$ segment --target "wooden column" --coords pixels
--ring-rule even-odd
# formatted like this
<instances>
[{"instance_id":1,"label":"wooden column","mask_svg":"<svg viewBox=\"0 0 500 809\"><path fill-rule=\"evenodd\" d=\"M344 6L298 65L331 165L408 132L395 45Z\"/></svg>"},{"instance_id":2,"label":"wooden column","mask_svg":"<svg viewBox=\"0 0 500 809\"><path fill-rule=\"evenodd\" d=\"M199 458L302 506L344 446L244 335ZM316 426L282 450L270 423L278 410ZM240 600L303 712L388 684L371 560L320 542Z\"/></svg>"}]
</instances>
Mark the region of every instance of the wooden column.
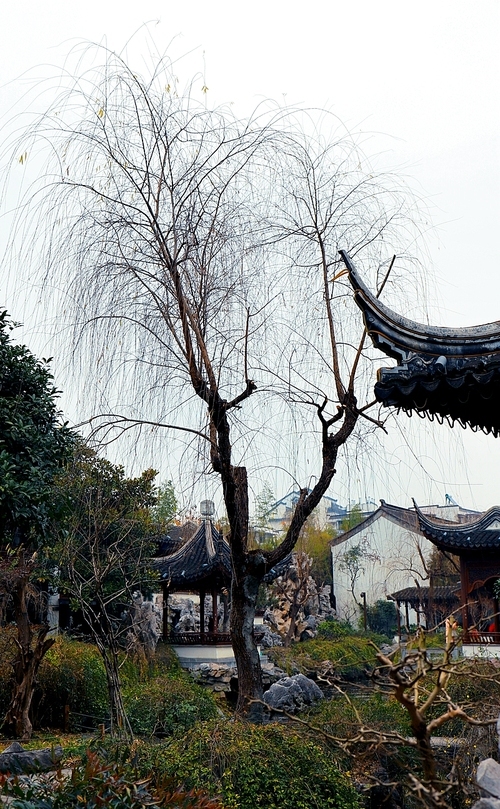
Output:
<instances>
[{"instance_id":1,"label":"wooden column","mask_svg":"<svg viewBox=\"0 0 500 809\"><path fill-rule=\"evenodd\" d=\"M462 619L463 633L467 641L468 629L468 597L469 581L467 564L463 556L460 557L461 575L461 603Z\"/></svg>"},{"instance_id":2,"label":"wooden column","mask_svg":"<svg viewBox=\"0 0 500 809\"><path fill-rule=\"evenodd\" d=\"M217 598L217 590L213 588L212 593L212 608L213 630L216 633L218 629L218 621Z\"/></svg>"},{"instance_id":3,"label":"wooden column","mask_svg":"<svg viewBox=\"0 0 500 809\"><path fill-rule=\"evenodd\" d=\"M200 632L203 633L205 632L205 590L201 588L199 592L200 604Z\"/></svg>"},{"instance_id":4,"label":"wooden column","mask_svg":"<svg viewBox=\"0 0 500 809\"><path fill-rule=\"evenodd\" d=\"M163 640L167 640L168 638L169 631L168 624L168 600L169 594L167 586L163 586L163 591L162 619Z\"/></svg>"}]
</instances>

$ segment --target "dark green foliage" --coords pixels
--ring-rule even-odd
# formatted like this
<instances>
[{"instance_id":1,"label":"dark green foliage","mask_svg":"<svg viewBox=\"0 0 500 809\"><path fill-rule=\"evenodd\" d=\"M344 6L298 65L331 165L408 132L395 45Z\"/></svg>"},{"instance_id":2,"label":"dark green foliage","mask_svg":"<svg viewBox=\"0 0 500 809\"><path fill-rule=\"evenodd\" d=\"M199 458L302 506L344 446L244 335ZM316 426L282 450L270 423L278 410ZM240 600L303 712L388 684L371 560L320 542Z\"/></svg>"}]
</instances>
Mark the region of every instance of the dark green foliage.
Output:
<instances>
[{"instance_id":1,"label":"dark green foliage","mask_svg":"<svg viewBox=\"0 0 500 809\"><path fill-rule=\"evenodd\" d=\"M0 717L4 716L10 703L11 695L11 687L12 667L11 662L15 656L15 636L16 632L14 626L10 626L0 628Z\"/></svg>"},{"instance_id":2,"label":"dark green foliage","mask_svg":"<svg viewBox=\"0 0 500 809\"><path fill-rule=\"evenodd\" d=\"M109 716L109 707L105 671L100 654L94 645L73 640L60 636L47 653L38 670L32 707L33 711L33 723L36 728L45 727L62 728L64 723L64 706L70 705L70 728L79 728L82 720L77 714L88 716L85 724L90 727L95 727ZM11 627L6 627L0 630L0 712L5 712L10 700L12 668L8 661L13 657L14 638L15 630Z\"/></svg>"},{"instance_id":3,"label":"dark green foliage","mask_svg":"<svg viewBox=\"0 0 500 809\"><path fill-rule=\"evenodd\" d=\"M80 442L77 446L72 459L58 479L58 487L65 502L65 507L53 529L56 541L53 548L53 556L57 564L57 583L60 588L66 590L83 612L93 632L99 634L106 645L106 633L111 631L109 615L118 616L130 601L134 590L147 590L155 577L149 569L149 561L154 551L157 526L151 513L157 499L154 483L156 471L149 469L136 478L127 478L122 466L116 465L101 457ZM101 614L101 621L94 620L97 614Z\"/></svg>"},{"instance_id":4,"label":"dark green foliage","mask_svg":"<svg viewBox=\"0 0 500 809\"><path fill-rule=\"evenodd\" d=\"M158 526L160 531L166 531L173 522L175 516L178 510L178 504L173 483L170 479L167 483L163 484L158 487L157 498L157 502L153 511L154 518Z\"/></svg>"},{"instance_id":5,"label":"dark green foliage","mask_svg":"<svg viewBox=\"0 0 500 809\"><path fill-rule=\"evenodd\" d=\"M72 447L73 439L70 430L60 422L60 414L56 407L57 392L52 383L53 378L48 369L47 362L38 360L26 347L12 343L10 333L14 327L4 310L0 315L0 539L5 541L26 542L28 538L40 537L46 532L53 502L52 481L62 462Z\"/></svg>"},{"instance_id":6,"label":"dark green foliage","mask_svg":"<svg viewBox=\"0 0 500 809\"><path fill-rule=\"evenodd\" d=\"M319 624L317 632L318 639L325 640L338 640L355 634L355 631L347 621L340 621L333 618L328 618L320 624Z\"/></svg>"},{"instance_id":7,"label":"dark green foliage","mask_svg":"<svg viewBox=\"0 0 500 809\"><path fill-rule=\"evenodd\" d=\"M275 647L267 651L267 656L276 664L290 673L299 671L306 674L324 668L325 662L329 665L330 670L348 679L357 679L363 677L367 669L372 669L376 664L376 650L368 638L350 635L344 637L334 641L317 639L306 641L287 649L283 647Z\"/></svg>"},{"instance_id":8,"label":"dark green foliage","mask_svg":"<svg viewBox=\"0 0 500 809\"><path fill-rule=\"evenodd\" d=\"M227 809L255 809L260 806L269 809L355 809L360 805L356 794L346 777L339 771L330 755L320 746L291 728L274 723L258 726L236 721L232 721L200 723L182 739L154 748L138 748L137 753L138 765L141 771L147 772L151 769L157 773L178 779L187 789L205 787L211 795L220 794Z\"/></svg>"},{"instance_id":9,"label":"dark green foliage","mask_svg":"<svg viewBox=\"0 0 500 809\"><path fill-rule=\"evenodd\" d=\"M182 673L175 675L159 675L145 682L139 682L124 687L124 702L128 718L134 733L140 736L167 736L183 734L198 721L212 718L216 716L217 709L212 693L192 682L187 675Z\"/></svg>"},{"instance_id":10,"label":"dark green foliage","mask_svg":"<svg viewBox=\"0 0 500 809\"><path fill-rule=\"evenodd\" d=\"M96 753L89 751L83 764L75 768L70 780L59 771L51 783L24 781L16 777L0 776L0 787L3 795L12 798L11 809L72 809L77 806L83 809L96 809L105 805L117 809L144 809L149 806L170 807L180 809L223 809L217 800L210 799L202 789L188 791L170 784L151 786L151 779L137 779L128 768L116 763L109 763L102 760Z\"/></svg>"},{"instance_id":11,"label":"dark green foliage","mask_svg":"<svg viewBox=\"0 0 500 809\"><path fill-rule=\"evenodd\" d=\"M101 656L95 645L72 640L61 635L47 654L39 669L37 689L35 696L35 718L39 726L63 727L65 704L70 706L70 728L79 728L83 721L86 726L95 728L109 716L109 707L106 676Z\"/></svg>"},{"instance_id":12,"label":"dark green foliage","mask_svg":"<svg viewBox=\"0 0 500 809\"><path fill-rule=\"evenodd\" d=\"M157 576L149 564L155 548L157 534L151 509L156 505L155 470L145 470L138 478L126 478L123 467L112 464L81 443L59 481L60 488L66 493L67 505L65 516L54 527L56 538L54 552L60 588L68 593L81 611L86 631L92 636L102 656L107 675L112 732L122 732L131 737L132 733L123 705L118 659L130 628L121 618L137 593L148 592ZM142 645L145 656L151 655L153 647Z\"/></svg>"},{"instance_id":13,"label":"dark green foliage","mask_svg":"<svg viewBox=\"0 0 500 809\"><path fill-rule=\"evenodd\" d=\"M369 629L373 632L378 633L392 639L397 630L397 612L396 605L391 601L380 599L372 605L367 606L367 621Z\"/></svg>"},{"instance_id":14,"label":"dark green foliage","mask_svg":"<svg viewBox=\"0 0 500 809\"><path fill-rule=\"evenodd\" d=\"M108 721L110 713L106 675L101 655L95 645L60 636L48 652L39 669L34 700L33 719L37 727L63 728L65 704L70 708L70 729L77 730L83 727L96 729L100 723ZM212 693L193 682L180 668L176 657L174 663L167 649L160 649L159 659L155 664L142 670L132 661L124 660L121 669L125 707L134 733L140 736L168 736L182 734L200 720L216 717L217 707ZM0 632L0 708L7 707L9 701L11 668L8 664L9 652L13 645L13 631L8 629Z\"/></svg>"},{"instance_id":15,"label":"dark green foliage","mask_svg":"<svg viewBox=\"0 0 500 809\"><path fill-rule=\"evenodd\" d=\"M397 732L406 737L411 736L411 727L407 712L395 699L380 692L362 692L359 696L355 694L350 694L348 699L339 694L332 699L322 701L311 712L310 720L312 725L321 727L327 732L335 736L349 737L356 735L359 729L359 722L357 716L359 716L364 726L383 731Z\"/></svg>"}]
</instances>

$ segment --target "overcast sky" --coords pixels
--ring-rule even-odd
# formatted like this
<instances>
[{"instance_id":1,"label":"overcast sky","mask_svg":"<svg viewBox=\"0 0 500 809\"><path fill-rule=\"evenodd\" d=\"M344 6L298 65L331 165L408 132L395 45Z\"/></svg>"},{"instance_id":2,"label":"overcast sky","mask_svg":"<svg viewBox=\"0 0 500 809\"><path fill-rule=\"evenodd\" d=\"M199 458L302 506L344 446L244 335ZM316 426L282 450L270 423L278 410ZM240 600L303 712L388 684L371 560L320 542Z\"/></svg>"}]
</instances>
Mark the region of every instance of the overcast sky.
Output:
<instances>
[{"instance_id":1,"label":"overcast sky","mask_svg":"<svg viewBox=\"0 0 500 809\"><path fill-rule=\"evenodd\" d=\"M4 0L0 13L0 113L7 118L20 88L15 77L42 63L61 64L74 40L106 41L111 48L120 49L142 24L153 20L152 35L160 53L172 42L176 54L192 54L179 62L179 73L187 79L195 69L204 72L200 85L208 85L210 103L233 102L241 113L249 112L261 98L274 98L281 102L332 109L350 130L374 133L365 151L384 152L383 162L407 176L413 188L428 201L433 215L427 241L437 285L440 325L468 325L500 319L500 148L499 65L500 3L496 0L449 0L406 2L387 0L333 0L293 5L283 0L258 0L245 4L224 1L173 3L153 1L103 0L76 4L54 0L26 0L21 5ZM402 500L408 506L408 495L442 502L447 490L465 505L485 508L500 501L500 442L490 437L465 435L463 449L453 444L442 426L416 446L436 473L419 480L419 458L403 487L391 491L383 472L363 484L368 496ZM7 287L0 275L0 295L15 318L22 302L9 298Z\"/></svg>"}]
</instances>

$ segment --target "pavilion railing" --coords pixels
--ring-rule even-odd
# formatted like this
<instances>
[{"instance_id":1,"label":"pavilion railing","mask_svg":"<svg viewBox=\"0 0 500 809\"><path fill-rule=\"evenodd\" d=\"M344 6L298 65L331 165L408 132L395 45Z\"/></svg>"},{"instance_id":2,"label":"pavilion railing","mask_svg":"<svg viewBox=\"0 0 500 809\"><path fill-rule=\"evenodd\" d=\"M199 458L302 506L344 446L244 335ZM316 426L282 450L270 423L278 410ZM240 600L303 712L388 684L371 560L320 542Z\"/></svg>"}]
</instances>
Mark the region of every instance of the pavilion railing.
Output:
<instances>
[{"instance_id":1,"label":"pavilion railing","mask_svg":"<svg viewBox=\"0 0 500 809\"><path fill-rule=\"evenodd\" d=\"M464 632L462 639L463 643L470 644L483 645L500 644L500 632L493 632L483 631L472 629Z\"/></svg>"},{"instance_id":2,"label":"pavilion railing","mask_svg":"<svg viewBox=\"0 0 500 809\"><path fill-rule=\"evenodd\" d=\"M167 638L167 642L173 645L206 645L231 644L231 637L230 633L216 632L196 632L170 632ZM264 635L264 632L255 631L254 636L257 643L261 641Z\"/></svg>"},{"instance_id":3,"label":"pavilion railing","mask_svg":"<svg viewBox=\"0 0 500 809\"><path fill-rule=\"evenodd\" d=\"M206 645L227 644L231 644L231 637L229 633L213 632L196 632L170 632L167 639L170 644L179 645Z\"/></svg>"}]
</instances>

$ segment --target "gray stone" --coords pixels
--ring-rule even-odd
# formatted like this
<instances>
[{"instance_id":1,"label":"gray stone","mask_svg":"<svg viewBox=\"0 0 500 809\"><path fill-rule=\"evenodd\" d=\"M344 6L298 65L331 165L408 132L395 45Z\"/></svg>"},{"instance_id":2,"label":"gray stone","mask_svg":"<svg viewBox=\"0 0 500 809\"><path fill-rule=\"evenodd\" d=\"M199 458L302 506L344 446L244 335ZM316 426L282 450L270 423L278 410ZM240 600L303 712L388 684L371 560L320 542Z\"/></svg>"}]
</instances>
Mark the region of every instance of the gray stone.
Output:
<instances>
[{"instance_id":1,"label":"gray stone","mask_svg":"<svg viewBox=\"0 0 500 809\"><path fill-rule=\"evenodd\" d=\"M483 790L496 798L500 798L500 764L491 758L489 758L480 762L477 770L476 781L481 790Z\"/></svg>"},{"instance_id":2,"label":"gray stone","mask_svg":"<svg viewBox=\"0 0 500 809\"><path fill-rule=\"evenodd\" d=\"M24 748L23 747L19 742L15 741L8 746L8 747L3 750L2 754L9 753L19 753L24 752Z\"/></svg>"},{"instance_id":3,"label":"gray stone","mask_svg":"<svg viewBox=\"0 0 500 809\"><path fill-rule=\"evenodd\" d=\"M29 751L25 751L19 743L14 742L0 754L0 772L4 773L9 772L14 774L43 772L52 770L62 756L62 748L59 746Z\"/></svg>"},{"instance_id":4,"label":"gray stone","mask_svg":"<svg viewBox=\"0 0 500 809\"><path fill-rule=\"evenodd\" d=\"M260 643L261 647L266 648L271 648L275 646L282 646L283 642L281 636L276 632L272 631L270 627L264 624L264 635Z\"/></svg>"},{"instance_id":5,"label":"gray stone","mask_svg":"<svg viewBox=\"0 0 500 809\"><path fill-rule=\"evenodd\" d=\"M500 809L500 800L493 798L482 798L474 804L470 809Z\"/></svg>"},{"instance_id":6,"label":"gray stone","mask_svg":"<svg viewBox=\"0 0 500 809\"><path fill-rule=\"evenodd\" d=\"M302 674L298 674L291 677L286 677L273 684L264 695L264 700L271 709L283 710L289 713L295 713L323 698L323 695L316 683Z\"/></svg>"}]
</instances>

